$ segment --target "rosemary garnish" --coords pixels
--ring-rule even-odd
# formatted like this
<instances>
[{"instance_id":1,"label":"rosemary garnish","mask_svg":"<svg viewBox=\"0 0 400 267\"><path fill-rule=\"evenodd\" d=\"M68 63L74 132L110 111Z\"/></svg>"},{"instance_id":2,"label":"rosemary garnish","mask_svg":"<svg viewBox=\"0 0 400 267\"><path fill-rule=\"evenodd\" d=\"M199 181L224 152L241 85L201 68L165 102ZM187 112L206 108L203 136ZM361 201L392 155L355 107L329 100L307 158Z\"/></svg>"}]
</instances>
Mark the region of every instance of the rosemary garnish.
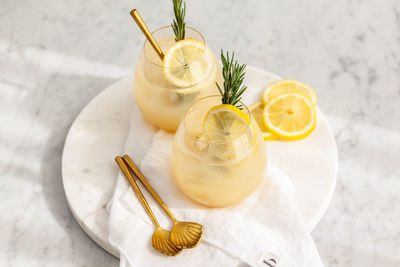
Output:
<instances>
[{"instance_id":1,"label":"rosemary garnish","mask_svg":"<svg viewBox=\"0 0 400 267\"><path fill-rule=\"evenodd\" d=\"M185 37L185 24L184 20L186 11L186 3L183 3L183 8L182 5L183 0L172 0L173 2L175 19L174 19L172 24L171 25L175 34L175 41L178 42L179 40L183 40Z\"/></svg>"},{"instance_id":2,"label":"rosemary garnish","mask_svg":"<svg viewBox=\"0 0 400 267\"><path fill-rule=\"evenodd\" d=\"M240 65L237 60L234 60L234 53L230 56L228 51L225 58L222 48L221 51L221 59L223 67L222 72L224 80L223 87L223 91L217 82L216 84L218 89L222 97L222 104L230 104L242 110L242 106L240 103L241 97L244 92L248 87L242 84L244 79L246 64Z\"/></svg>"}]
</instances>

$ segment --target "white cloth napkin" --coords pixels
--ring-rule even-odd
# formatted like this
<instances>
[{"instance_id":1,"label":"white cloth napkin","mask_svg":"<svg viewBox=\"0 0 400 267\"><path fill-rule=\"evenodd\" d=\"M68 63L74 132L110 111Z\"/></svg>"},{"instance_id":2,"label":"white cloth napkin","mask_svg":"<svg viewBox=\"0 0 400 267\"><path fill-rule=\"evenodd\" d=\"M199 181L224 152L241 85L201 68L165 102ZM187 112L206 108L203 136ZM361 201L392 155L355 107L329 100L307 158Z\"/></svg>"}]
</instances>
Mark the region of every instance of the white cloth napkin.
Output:
<instances>
[{"instance_id":1,"label":"white cloth napkin","mask_svg":"<svg viewBox=\"0 0 400 267\"><path fill-rule=\"evenodd\" d=\"M130 131L126 140L125 153L129 154L178 220L198 222L204 226L203 239L197 248L184 250L177 256L173 257L162 255L151 246L151 238L155 228L122 173L119 174L113 197L109 204L110 214L110 225L109 242L120 251L120 267L172 266L176 267L233 266L251 266L268 267L267 263L271 253L279 259L279 266L295 267L304 266L310 267L317 266L323 266L313 240L304 225L294 200L294 190L291 182L287 176L274 166L268 164L263 182L257 191L251 195L239 205L233 207L217 209L207 208L190 201L176 187L171 177L169 157L174 134L155 129L143 119L135 103L132 112ZM165 229L171 229L171 223L166 215L157 205L142 185L138 182L158 221Z\"/></svg>"}]
</instances>

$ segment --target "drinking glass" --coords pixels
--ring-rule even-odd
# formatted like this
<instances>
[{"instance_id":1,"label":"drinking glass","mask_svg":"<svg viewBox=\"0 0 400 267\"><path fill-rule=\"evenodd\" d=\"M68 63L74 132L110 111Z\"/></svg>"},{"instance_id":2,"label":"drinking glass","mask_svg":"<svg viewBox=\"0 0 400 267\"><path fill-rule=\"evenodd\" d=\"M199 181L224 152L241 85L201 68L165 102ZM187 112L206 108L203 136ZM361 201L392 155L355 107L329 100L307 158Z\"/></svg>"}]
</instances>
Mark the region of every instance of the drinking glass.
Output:
<instances>
[{"instance_id":1,"label":"drinking glass","mask_svg":"<svg viewBox=\"0 0 400 267\"><path fill-rule=\"evenodd\" d=\"M205 133L204 122L211 109L221 103L221 96L209 96L198 100L189 106L177 131L174 140L171 155L172 176L178 187L187 197L203 205L214 207L223 207L237 204L252 193L259 185L262 180L267 161L265 145L260 130L246 106L242 103L242 112L250 119L250 123L239 135L226 139L217 138L213 140Z\"/></svg>"},{"instance_id":2,"label":"drinking glass","mask_svg":"<svg viewBox=\"0 0 400 267\"><path fill-rule=\"evenodd\" d=\"M165 71L166 67L146 39L145 43L136 66L134 80L134 94L136 102L145 119L157 127L169 131L176 131L187 107L195 100L218 92L215 83L217 80L221 81L222 77L220 68L215 56L206 44L202 35L196 30L186 26L186 32L185 39L194 39L204 44L204 48L201 54L185 68L202 62L202 66L196 66L196 68L203 67L206 75L202 75L200 80L193 84L186 86L178 86L166 78ZM164 53L166 55L168 50L175 42L175 36L171 26L167 26L159 29L152 33L155 39ZM178 72L183 69L177 68L168 71ZM207 66L203 66L204 58L208 62Z\"/></svg>"}]
</instances>

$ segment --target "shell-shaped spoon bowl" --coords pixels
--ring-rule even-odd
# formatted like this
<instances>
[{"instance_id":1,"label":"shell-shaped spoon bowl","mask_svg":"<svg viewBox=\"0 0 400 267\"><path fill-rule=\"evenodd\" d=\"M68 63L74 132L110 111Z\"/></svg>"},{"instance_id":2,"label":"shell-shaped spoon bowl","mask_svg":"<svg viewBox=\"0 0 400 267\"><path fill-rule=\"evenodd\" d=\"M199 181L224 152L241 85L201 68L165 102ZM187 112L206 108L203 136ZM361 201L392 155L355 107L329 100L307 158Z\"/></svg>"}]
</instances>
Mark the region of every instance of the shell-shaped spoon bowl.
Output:
<instances>
[{"instance_id":1,"label":"shell-shaped spoon bowl","mask_svg":"<svg viewBox=\"0 0 400 267\"><path fill-rule=\"evenodd\" d=\"M183 248L191 248L196 247L199 243L202 237L203 232L203 228L200 224L192 222L183 222L175 220L171 232L171 242L178 247Z\"/></svg>"},{"instance_id":2,"label":"shell-shaped spoon bowl","mask_svg":"<svg viewBox=\"0 0 400 267\"><path fill-rule=\"evenodd\" d=\"M157 228L152 237L152 244L155 249L164 254L169 256L173 256L177 255L183 250L172 243L170 238L171 236L171 232L160 227L157 227Z\"/></svg>"}]
</instances>

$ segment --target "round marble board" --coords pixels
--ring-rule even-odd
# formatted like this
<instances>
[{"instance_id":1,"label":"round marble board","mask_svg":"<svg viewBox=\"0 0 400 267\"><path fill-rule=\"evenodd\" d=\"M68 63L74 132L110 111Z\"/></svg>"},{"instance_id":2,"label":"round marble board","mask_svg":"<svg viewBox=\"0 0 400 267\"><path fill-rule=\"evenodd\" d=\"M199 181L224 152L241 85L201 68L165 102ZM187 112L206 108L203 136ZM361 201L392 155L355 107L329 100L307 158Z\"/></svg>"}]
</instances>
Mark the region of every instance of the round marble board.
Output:
<instances>
[{"instance_id":1,"label":"round marble board","mask_svg":"<svg viewBox=\"0 0 400 267\"><path fill-rule=\"evenodd\" d=\"M71 127L65 142L62 161L62 171L63 183L68 204L75 219L87 234L102 247L118 258L118 251L108 243L108 215L106 206L112 195L115 182L117 178L118 168L114 161L115 156L122 153L128 131L132 104L134 100L132 89L133 76L129 76L116 82L97 95L82 111L76 119ZM298 206L306 225L310 231L316 226L329 206L335 187L337 172L337 150L335 141L327 121L317 107L317 125L315 131L306 138L301 140L292 142L278 141L267 141L268 160L287 174L294 184ZM245 82L248 87L243 103L249 104L260 100L263 88L268 84L280 78L263 70L248 66L246 70L246 78Z\"/></svg>"}]
</instances>

